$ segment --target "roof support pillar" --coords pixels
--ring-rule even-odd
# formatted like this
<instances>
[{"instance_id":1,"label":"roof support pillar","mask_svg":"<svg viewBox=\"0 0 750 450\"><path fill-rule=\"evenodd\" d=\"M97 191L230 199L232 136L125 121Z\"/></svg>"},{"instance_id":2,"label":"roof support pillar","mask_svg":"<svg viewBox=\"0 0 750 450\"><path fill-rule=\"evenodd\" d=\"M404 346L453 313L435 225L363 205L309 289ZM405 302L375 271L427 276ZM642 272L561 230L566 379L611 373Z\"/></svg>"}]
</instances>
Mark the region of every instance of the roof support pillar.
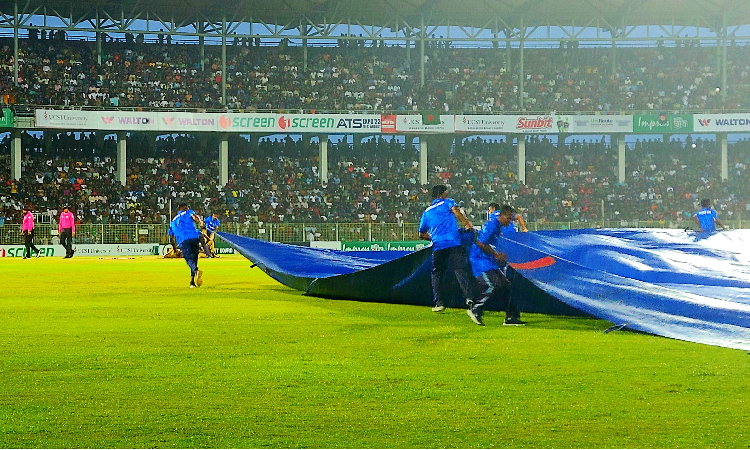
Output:
<instances>
[{"instance_id":1,"label":"roof support pillar","mask_svg":"<svg viewBox=\"0 0 750 450\"><path fill-rule=\"evenodd\" d=\"M524 134L517 134L515 135L517 142L517 167L518 173L516 179L521 183L526 184L526 143ZM512 135L509 137L512 139Z\"/></svg>"},{"instance_id":2,"label":"roof support pillar","mask_svg":"<svg viewBox=\"0 0 750 450\"><path fill-rule=\"evenodd\" d=\"M328 182L328 144L329 138L327 134L323 134L318 136L319 142L319 175L321 184L326 185ZM309 141L306 142L309 144Z\"/></svg>"},{"instance_id":3,"label":"roof support pillar","mask_svg":"<svg viewBox=\"0 0 750 450\"><path fill-rule=\"evenodd\" d=\"M719 141L721 150L721 177L722 181L728 181L728 135L725 131L724 133L717 133L717 140Z\"/></svg>"},{"instance_id":4,"label":"roof support pillar","mask_svg":"<svg viewBox=\"0 0 750 450\"><path fill-rule=\"evenodd\" d=\"M219 184L223 187L227 185L229 180L228 177L228 133L223 133L220 139L219 146L219 153L218 157L219 169Z\"/></svg>"},{"instance_id":5,"label":"roof support pillar","mask_svg":"<svg viewBox=\"0 0 750 450\"><path fill-rule=\"evenodd\" d=\"M722 14L722 66L721 70L722 76L722 85L721 89L722 103L722 111L726 106L725 102L727 97L728 92L727 61L727 33L728 35L727 26L727 14L725 10Z\"/></svg>"},{"instance_id":6,"label":"roof support pillar","mask_svg":"<svg viewBox=\"0 0 750 450\"><path fill-rule=\"evenodd\" d=\"M99 9L97 6L96 13L96 38L97 60L97 66L101 66L102 62L102 31L101 33L102 24L99 17Z\"/></svg>"},{"instance_id":7,"label":"roof support pillar","mask_svg":"<svg viewBox=\"0 0 750 450\"><path fill-rule=\"evenodd\" d=\"M126 186L127 182L127 133L123 131L117 133L117 142L116 146L117 150L117 160L116 164L117 170L117 180L122 186Z\"/></svg>"},{"instance_id":8,"label":"roof support pillar","mask_svg":"<svg viewBox=\"0 0 750 450\"><path fill-rule=\"evenodd\" d=\"M205 35L204 37L205 29L205 24L202 20L198 20L197 24L197 28L199 33L199 41L200 63L201 71L205 71Z\"/></svg>"},{"instance_id":9,"label":"roof support pillar","mask_svg":"<svg viewBox=\"0 0 750 450\"><path fill-rule=\"evenodd\" d=\"M626 181L626 142L624 134L610 136L612 140L616 139L618 146L618 182L623 185Z\"/></svg>"},{"instance_id":10,"label":"roof support pillar","mask_svg":"<svg viewBox=\"0 0 750 450\"><path fill-rule=\"evenodd\" d=\"M519 101L520 109L523 110L524 108L524 98L525 82L524 59L524 48L525 30L523 16L521 16L520 21L520 28L519 26L520 38L519 40L520 44L520 59L519 63L520 67L519 74L520 74L519 89Z\"/></svg>"},{"instance_id":11,"label":"roof support pillar","mask_svg":"<svg viewBox=\"0 0 750 450\"><path fill-rule=\"evenodd\" d=\"M425 32L424 28L425 26L424 17L422 14L420 21L420 86L425 86Z\"/></svg>"},{"instance_id":12,"label":"roof support pillar","mask_svg":"<svg viewBox=\"0 0 750 450\"><path fill-rule=\"evenodd\" d=\"M227 58L226 54L227 40L227 24L225 15L222 19L222 32L221 71L221 82L222 84L221 89L222 97L221 104L226 107L227 103L226 93L227 77Z\"/></svg>"},{"instance_id":13,"label":"roof support pillar","mask_svg":"<svg viewBox=\"0 0 750 450\"><path fill-rule=\"evenodd\" d=\"M426 135L419 135L419 154L420 184L425 185L429 182L428 171L428 139Z\"/></svg>"},{"instance_id":14,"label":"roof support pillar","mask_svg":"<svg viewBox=\"0 0 750 450\"><path fill-rule=\"evenodd\" d=\"M18 6L17 1L14 4L14 16L13 21L14 35L14 47L13 70L14 76L13 78L15 86L18 86L18 74L19 70L18 63L19 45L18 38L19 40L18 15Z\"/></svg>"},{"instance_id":15,"label":"roof support pillar","mask_svg":"<svg viewBox=\"0 0 750 450\"><path fill-rule=\"evenodd\" d=\"M405 42L406 46L405 57L405 66L407 70L410 70L411 66L411 40L409 39L410 35L409 31L405 28L405 37L406 35Z\"/></svg>"},{"instance_id":16,"label":"roof support pillar","mask_svg":"<svg viewBox=\"0 0 750 450\"><path fill-rule=\"evenodd\" d=\"M302 39L303 64L303 70L306 72L308 68L308 40L306 37L308 33L307 25L300 22L300 28L299 28Z\"/></svg>"},{"instance_id":17,"label":"roof support pillar","mask_svg":"<svg viewBox=\"0 0 750 450\"><path fill-rule=\"evenodd\" d=\"M512 30L506 30L506 55L507 59L506 68L508 74L512 73L511 65L512 61L511 56L511 38Z\"/></svg>"},{"instance_id":18,"label":"roof support pillar","mask_svg":"<svg viewBox=\"0 0 750 450\"><path fill-rule=\"evenodd\" d=\"M11 178L15 180L20 180L22 176L22 130L18 128L13 128L11 131Z\"/></svg>"}]
</instances>

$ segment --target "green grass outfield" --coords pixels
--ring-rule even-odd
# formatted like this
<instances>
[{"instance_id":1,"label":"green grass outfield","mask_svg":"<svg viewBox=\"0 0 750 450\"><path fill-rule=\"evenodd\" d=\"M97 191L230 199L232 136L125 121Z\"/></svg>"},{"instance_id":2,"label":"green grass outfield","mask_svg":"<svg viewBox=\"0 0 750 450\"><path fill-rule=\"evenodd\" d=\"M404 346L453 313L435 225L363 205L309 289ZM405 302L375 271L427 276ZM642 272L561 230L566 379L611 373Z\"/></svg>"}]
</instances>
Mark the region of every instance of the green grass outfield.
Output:
<instances>
[{"instance_id":1,"label":"green grass outfield","mask_svg":"<svg viewBox=\"0 0 750 450\"><path fill-rule=\"evenodd\" d=\"M750 446L750 356L745 352L629 332L602 333L610 324L605 321L526 314L527 327L501 327L503 314L487 313L485 327L475 326L461 309L437 314L424 307L337 301L306 297L275 282L244 259L235 256L201 261L205 282L201 289L187 290L189 272L183 260L143 257L131 260L0 258L2 289L0 317L0 448L128 447L316 448L567 447L745 448Z\"/></svg>"}]
</instances>

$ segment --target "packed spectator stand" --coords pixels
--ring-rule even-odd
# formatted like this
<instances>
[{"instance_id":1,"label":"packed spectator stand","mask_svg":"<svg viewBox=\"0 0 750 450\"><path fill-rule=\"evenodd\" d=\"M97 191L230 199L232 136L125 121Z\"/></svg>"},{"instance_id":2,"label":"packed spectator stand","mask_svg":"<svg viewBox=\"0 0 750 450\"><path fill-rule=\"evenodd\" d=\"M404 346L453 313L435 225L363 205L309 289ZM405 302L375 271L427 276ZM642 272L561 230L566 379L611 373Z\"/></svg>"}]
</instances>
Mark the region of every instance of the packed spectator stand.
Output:
<instances>
[{"instance_id":1,"label":"packed spectator stand","mask_svg":"<svg viewBox=\"0 0 750 450\"><path fill-rule=\"evenodd\" d=\"M0 199L5 223L18 223L23 203L53 212L70 202L83 223L166 223L169 219L169 202L177 203L184 199L202 214L218 211L225 220L238 223L275 222L350 222L397 223L418 221L429 195L426 188L419 184L418 154L414 147L375 137L356 150L346 143L333 142L328 185L318 182L315 149L292 139L271 141L267 139L254 143L238 138L238 151L230 166L230 182L224 187L217 185L218 171L215 160L187 149L199 146L188 137L158 141L156 146L131 143L127 185L122 187L115 177L114 141L105 139L103 149L94 149L92 139L63 139L55 143L53 154L46 153L41 142L29 137L24 160L24 177L18 181L9 179L8 138L1 143L3 150ZM616 153L608 144L590 140L557 147L544 138L531 138L527 144L527 184L516 181L516 149L502 140L464 139L448 159L430 165L430 184L445 183L475 222L482 222L489 201L509 202L521 210L530 222L584 222L596 227L602 220L635 221L651 220L666 226L687 226L701 198L711 197L724 220L741 218L748 206L747 168L750 163L750 141L741 141L730 145L731 170L729 182L719 180L715 141L678 142L642 141L628 151L628 183L619 185L616 175Z\"/></svg>"},{"instance_id":2,"label":"packed spectator stand","mask_svg":"<svg viewBox=\"0 0 750 450\"><path fill-rule=\"evenodd\" d=\"M22 39L19 51L19 86L13 83L13 44L11 39L0 39L0 74L5 103L21 105L51 105L112 107L223 109L221 82L227 82L227 108L236 110L375 111L444 110L456 113L511 111L604 112L656 110L681 111L722 109L727 110L747 109L750 74L750 46L730 45L728 49L728 77L732 84L725 98L715 89L722 85L716 47L702 47L692 41L678 42L676 47L618 48L615 53L604 47L585 48L565 44L565 48L533 48L524 50L524 103L521 107L519 49L454 48L446 41L429 42L425 55L426 84L421 87L419 51L406 52L405 48L376 41L365 46L363 41L350 41L358 45L345 45L343 39L337 47L308 47L305 71L302 47L289 45L285 40L275 46L262 46L259 39L231 39L227 52L227 80L222 80L220 48L206 45L203 62L194 44L145 43L135 37L125 42L107 41L102 44L101 66L94 42L65 40L62 30L49 39Z\"/></svg>"},{"instance_id":3,"label":"packed spectator stand","mask_svg":"<svg viewBox=\"0 0 750 450\"><path fill-rule=\"evenodd\" d=\"M639 110L701 111L747 109L750 47L730 46L728 64L732 87L724 99L715 88L720 84L715 49L680 42L677 47L619 48L613 65L611 49L578 47L526 49L524 107L521 103L517 50L452 48L449 42L430 44L425 61L427 84L419 85L417 51L407 61L405 49L380 43L308 48L307 70L303 70L302 49L290 45L260 46L258 40L232 41L228 51L227 106L222 105L220 57L215 46L206 46L204 62L193 45L110 41L103 42L100 66L93 42L67 40L59 33L53 37L21 39L18 87L13 82L13 50L7 39L0 42L0 71L5 103L14 107L53 105L91 107L310 111L412 111L436 109L458 113L511 111L624 112ZM238 135L231 138L229 184L220 186L213 137L128 135L127 186L116 181L116 141L95 132L55 134L47 142L33 134L23 136L23 179L11 180L8 137L0 143L0 222L18 224L23 203L55 215L63 204L71 203L81 223L168 223L170 202L185 200L203 214L218 211L223 220L236 223L323 222L416 223L428 199L428 189L419 183L418 152L411 144L376 136L356 144L330 142L328 184L319 183L317 147L294 138L249 140ZM723 220L739 218L748 210L747 166L750 162L750 143L744 140L729 145L730 177L721 182L717 144L710 140L637 141L627 153L626 184L617 182L617 154L606 141L585 137L558 145L539 135L527 139L526 184L516 180L516 149L506 138L458 137L449 158L429 162L429 184L446 183L474 223L481 223L489 201L509 202L525 214L528 222L581 222L593 225L613 220L627 226L646 219L665 226L687 226L702 197L711 197Z\"/></svg>"}]
</instances>

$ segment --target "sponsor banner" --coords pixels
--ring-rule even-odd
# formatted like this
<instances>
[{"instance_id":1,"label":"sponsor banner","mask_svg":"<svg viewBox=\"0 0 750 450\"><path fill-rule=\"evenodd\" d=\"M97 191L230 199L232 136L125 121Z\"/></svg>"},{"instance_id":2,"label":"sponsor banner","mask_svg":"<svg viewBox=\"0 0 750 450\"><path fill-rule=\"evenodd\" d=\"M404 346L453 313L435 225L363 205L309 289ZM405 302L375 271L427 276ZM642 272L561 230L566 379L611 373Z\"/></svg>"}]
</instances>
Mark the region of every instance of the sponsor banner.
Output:
<instances>
[{"instance_id":1,"label":"sponsor banner","mask_svg":"<svg viewBox=\"0 0 750 450\"><path fill-rule=\"evenodd\" d=\"M658 115L635 115L633 118L633 132L638 133L688 133L693 131L693 125L694 119L692 114L662 114Z\"/></svg>"},{"instance_id":2,"label":"sponsor banner","mask_svg":"<svg viewBox=\"0 0 750 450\"><path fill-rule=\"evenodd\" d=\"M219 115L218 124L219 126L218 131L233 132L276 132L279 114L256 114L228 113Z\"/></svg>"},{"instance_id":3,"label":"sponsor banner","mask_svg":"<svg viewBox=\"0 0 750 450\"><path fill-rule=\"evenodd\" d=\"M151 112L107 111L48 110L35 110L36 127L43 128L97 130L128 131L159 131L157 113Z\"/></svg>"},{"instance_id":4,"label":"sponsor banner","mask_svg":"<svg viewBox=\"0 0 750 450\"><path fill-rule=\"evenodd\" d=\"M397 115L381 115L381 133L396 133L396 127Z\"/></svg>"},{"instance_id":5,"label":"sponsor banner","mask_svg":"<svg viewBox=\"0 0 750 450\"><path fill-rule=\"evenodd\" d=\"M226 244L220 246L217 240L215 244L214 252L218 255L235 254L235 250ZM163 256L167 254L172 248L171 244L164 244L160 245L152 245L152 254L157 254ZM201 257L205 257L204 253L200 253Z\"/></svg>"},{"instance_id":6,"label":"sponsor banner","mask_svg":"<svg viewBox=\"0 0 750 450\"><path fill-rule=\"evenodd\" d=\"M235 250L225 241L221 237L217 235L214 241L214 252L217 254L234 254Z\"/></svg>"},{"instance_id":7,"label":"sponsor banner","mask_svg":"<svg viewBox=\"0 0 750 450\"><path fill-rule=\"evenodd\" d=\"M98 128L93 120L96 117L88 111L70 110L51 110L37 109L35 112L35 121L36 127L43 128L72 129L94 130Z\"/></svg>"},{"instance_id":8,"label":"sponsor banner","mask_svg":"<svg viewBox=\"0 0 750 450\"><path fill-rule=\"evenodd\" d=\"M378 133L381 129L381 115L367 115L345 114L339 115L327 114L301 115L292 115L280 116L279 121L279 126L282 132L304 132L345 133Z\"/></svg>"},{"instance_id":9,"label":"sponsor banner","mask_svg":"<svg viewBox=\"0 0 750 450\"><path fill-rule=\"evenodd\" d=\"M388 250L401 251L413 251L420 250L431 244L427 241L367 241L363 242L359 241L341 241L341 251L384 251Z\"/></svg>"},{"instance_id":10,"label":"sponsor banner","mask_svg":"<svg viewBox=\"0 0 750 450\"><path fill-rule=\"evenodd\" d=\"M3 115L0 119L0 128L9 128L14 126L14 113L11 109L7 108L2 108Z\"/></svg>"},{"instance_id":11,"label":"sponsor banner","mask_svg":"<svg viewBox=\"0 0 750 450\"><path fill-rule=\"evenodd\" d=\"M422 115L398 115L396 118L396 132L403 132L408 133L412 132L427 133L451 133L455 131L453 115L440 115L440 124L423 124Z\"/></svg>"},{"instance_id":12,"label":"sponsor banner","mask_svg":"<svg viewBox=\"0 0 750 450\"><path fill-rule=\"evenodd\" d=\"M158 244L150 243L152 244L78 244L74 245L75 253L75 257L86 256L144 256L157 254L158 248ZM40 245L36 244L41 253L41 257L61 257L65 256L65 248L60 245ZM11 257L22 258L25 247L22 245L2 245L0 248L0 257ZM32 257L36 256L32 251Z\"/></svg>"},{"instance_id":13,"label":"sponsor banner","mask_svg":"<svg viewBox=\"0 0 750 450\"><path fill-rule=\"evenodd\" d=\"M143 131L155 131L159 130L157 113L151 112L110 111L109 111L95 111L90 112L96 116L95 122L100 130Z\"/></svg>"},{"instance_id":14,"label":"sponsor banner","mask_svg":"<svg viewBox=\"0 0 750 450\"><path fill-rule=\"evenodd\" d=\"M561 133L633 133L633 116L627 115L614 115L610 116L594 115L557 115L555 121L555 131Z\"/></svg>"},{"instance_id":15,"label":"sponsor banner","mask_svg":"<svg viewBox=\"0 0 750 450\"><path fill-rule=\"evenodd\" d=\"M25 245L0 245L0 258L22 258L25 250ZM36 246L40 251L40 257L65 256L65 251L64 247L57 245L42 245L36 244ZM32 257L36 257L36 254L32 252Z\"/></svg>"},{"instance_id":16,"label":"sponsor banner","mask_svg":"<svg viewBox=\"0 0 750 450\"><path fill-rule=\"evenodd\" d=\"M455 131L460 132L483 132L506 133L519 133L548 134L557 132L557 127L554 116L548 115L457 115L455 122Z\"/></svg>"},{"instance_id":17,"label":"sponsor banner","mask_svg":"<svg viewBox=\"0 0 750 450\"><path fill-rule=\"evenodd\" d=\"M425 124L421 115L322 114L230 113L213 113L159 112L50 110L36 110L36 126L42 128L125 131L200 132L235 132L336 134L377 133L451 133L455 132L476 133L528 133L537 134L566 133L615 133L646 132L653 133L692 132L693 115L646 116L557 115L440 115L440 124ZM744 118L725 116L729 123L740 123ZM715 123L712 115L701 115L709 123ZM736 129L727 127L720 130L731 131Z\"/></svg>"},{"instance_id":18,"label":"sponsor banner","mask_svg":"<svg viewBox=\"0 0 750 450\"><path fill-rule=\"evenodd\" d=\"M750 114L698 114L694 115L694 131L699 132L750 132Z\"/></svg>"},{"instance_id":19,"label":"sponsor banner","mask_svg":"<svg viewBox=\"0 0 750 450\"><path fill-rule=\"evenodd\" d=\"M213 132L220 130L219 121L221 114L198 113L185 113L175 112L169 113L165 112L161 112L157 114L157 126L159 131L188 132L198 132L202 131Z\"/></svg>"},{"instance_id":20,"label":"sponsor banner","mask_svg":"<svg viewBox=\"0 0 750 450\"><path fill-rule=\"evenodd\" d=\"M515 116L497 115L457 115L455 119L455 131L460 132L504 132L508 133L515 132L514 124L516 123Z\"/></svg>"},{"instance_id":21,"label":"sponsor banner","mask_svg":"<svg viewBox=\"0 0 750 450\"><path fill-rule=\"evenodd\" d=\"M219 126L218 131L237 132L267 132L290 133L318 133L337 134L360 133L379 133L381 129L381 115L359 114L248 114L228 113L220 115L218 122Z\"/></svg>"},{"instance_id":22,"label":"sponsor banner","mask_svg":"<svg viewBox=\"0 0 750 450\"><path fill-rule=\"evenodd\" d=\"M515 124L516 132L521 133L535 133L539 134L552 133L556 132L556 127L554 118L549 115L540 115L538 116L516 116L517 118Z\"/></svg>"},{"instance_id":23,"label":"sponsor banner","mask_svg":"<svg viewBox=\"0 0 750 450\"><path fill-rule=\"evenodd\" d=\"M327 249L332 250L341 250L341 241L312 241L309 243L311 248Z\"/></svg>"}]
</instances>

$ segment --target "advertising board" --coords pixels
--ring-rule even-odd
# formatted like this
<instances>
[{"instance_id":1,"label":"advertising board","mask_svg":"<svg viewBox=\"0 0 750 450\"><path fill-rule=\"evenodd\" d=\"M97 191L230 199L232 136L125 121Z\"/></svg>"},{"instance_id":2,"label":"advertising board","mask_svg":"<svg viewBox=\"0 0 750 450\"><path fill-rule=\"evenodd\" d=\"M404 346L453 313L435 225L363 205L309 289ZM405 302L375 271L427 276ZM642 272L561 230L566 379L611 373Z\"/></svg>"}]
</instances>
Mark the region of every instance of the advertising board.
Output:
<instances>
[{"instance_id":1,"label":"advertising board","mask_svg":"<svg viewBox=\"0 0 750 450\"><path fill-rule=\"evenodd\" d=\"M737 132L739 133L750 132L750 114L742 113L737 114L695 114L693 120L694 131L699 132Z\"/></svg>"},{"instance_id":2,"label":"advertising board","mask_svg":"<svg viewBox=\"0 0 750 450\"><path fill-rule=\"evenodd\" d=\"M90 256L100 257L105 256L142 256L155 255L158 244L150 243L152 244L80 244L74 245L75 253L75 257ZM23 258L24 245L0 245L0 258ZM66 253L65 248L60 245L36 245L40 251L41 257L63 257Z\"/></svg>"}]
</instances>

